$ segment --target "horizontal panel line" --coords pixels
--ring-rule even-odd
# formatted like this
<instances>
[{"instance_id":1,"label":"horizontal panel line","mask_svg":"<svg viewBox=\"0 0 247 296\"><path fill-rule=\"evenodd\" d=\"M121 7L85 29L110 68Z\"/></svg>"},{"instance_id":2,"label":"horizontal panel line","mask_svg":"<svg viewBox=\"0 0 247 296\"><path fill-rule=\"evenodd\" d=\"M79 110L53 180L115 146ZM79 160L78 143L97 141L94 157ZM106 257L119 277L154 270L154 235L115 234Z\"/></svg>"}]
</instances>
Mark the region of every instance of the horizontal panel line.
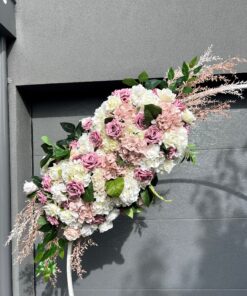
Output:
<instances>
[{"instance_id":1,"label":"horizontal panel line","mask_svg":"<svg viewBox=\"0 0 247 296\"><path fill-rule=\"evenodd\" d=\"M145 216L143 216L144 219L141 218L141 216L137 218L136 219L136 220L145 221L161 221L174 220L191 221L219 221L236 220L247 220L247 216L245 217L232 217L214 218L159 218L155 219L149 218L145 218Z\"/></svg>"},{"instance_id":2,"label":"horizontal panel line","mask_svg":"<svg viewBox=\"0 0 247 296\"><path fill-rule=\"evenodd\" d=\"M236 288L228 289L221 288L209 289L191 289L175 288L165 289L167 288L161 289L153 289L149 288L145 289L140 289L132 288L134 289L129 288L125 289L124 288L118 289L119 288L113 289L115 288L104 289L98 288L100 289L82 289L74 288L74 291L123 291L121 290L126 291L247 291L247 288L240 289Z\"/></svg>"}]
</instances>

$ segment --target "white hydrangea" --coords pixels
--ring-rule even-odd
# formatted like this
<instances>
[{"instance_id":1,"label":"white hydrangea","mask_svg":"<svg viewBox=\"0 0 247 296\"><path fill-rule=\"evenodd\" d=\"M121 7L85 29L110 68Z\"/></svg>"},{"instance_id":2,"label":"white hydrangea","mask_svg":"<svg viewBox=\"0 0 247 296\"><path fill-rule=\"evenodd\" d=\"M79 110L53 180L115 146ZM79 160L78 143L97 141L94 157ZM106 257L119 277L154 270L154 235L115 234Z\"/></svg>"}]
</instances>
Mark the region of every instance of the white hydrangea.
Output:
<instances>
[{"instance_id":1,"label":"white hydrangea","mask_svg":"<svg viewBox=\"0 0 247 296\"><path fill-rule=\"evenodd\" d=\"M86 237L92 235L95 230L97 230L98 226L96 225L84 225L81 229L81 233L82 237Z\"/></svg>"},{"instance_id":2,"label":"white hydrangea","mask_svg":"<svg viewBox=\"0 0 247 296\"><path fill-rule=\"evenodd\" d=\"M88 134L84 133L83 133L81 137L78 140L78 142L80 146L78 150L81 154L84 154L95 151L93 146L89 140L89 138Z\"/></svg>"},{"instance_id":3,"label":"white hydrangea","mask_svg":"<svg viewBox=\"0 0 247 296\"><path fill-rule=\"evenodd\" d=\"M65 182L68 182L72 180L77 181L83 183L86 188L89 184L91 180L90 174L88 174L84 167L79 163L76 163L76 161L66 161L61 164L62 172L62 177Z\"/></svg>"},{"instance_id":4,"label":"white hydrangea","mask_svg":"<svg viewBox=\"0 0 247 296\"><path fill-rule=\"evenodd\" d=\"M55 181L59 180L61 177L62 170L61 167L61 163L63 162L61 162L57 164L53 164L53 166L48 169L48 173L52 180Z\"/></svg>"},{"instance_id":5,"label":"white hydrangea","mask_svg":"<svg viewBox=\"0 0 247 296\"><path fill-rule=\"evenodd\" d=\"M164 160L164 159L160 154L160 146L157 144L153 144L155 145L149 145L145 152L145 156L146 158L141 162L141 166L148 168L153 168L158 170L159 166L161 165Z\"/></svg>"},{"instance_id":6,"label":"white hydrangea","mask_svg":"<svg viewBox=\"0 0 247 296\"><path fill-rule=\"evenodd\" d=\"M51 187L51 189L52 199L56 201L58 203L60 203L67 200L67 197L65 193L66 193L66 187L64 183L54 183Z\"/></svg>"},{"instance_id":7,"label":"white hydrangea","mask_svg":"<svg viewBox=\"0 0 247 296\"><path fill-rule=\"evenodd\" d=\"M165 132L163 138L163 142L166 147L172 147L177 148L178 155L181 156L182 156L188 144L188 135L187 130L183 127L181 127L179 128Z\"/></svg>"},{"instance_id":8,"label":"white hydrangea","mask_svg":"<svg viewBox=\"0 0 247 296\"><path fill-rule=\"evenodd\" d=\"M49 203L50 204L45 205L43 208L46 214L46 215L54 217L55 216L59 215L60 211L60 207L57 206L57 205Z\"/></svg>"},{"instance_id":9,"label":"white hydrangea","mask_svg":"<svg viewBox=\"0 0 247 296\"><path fill-rule=\"evenodd\" d=\"M113 205L110 199L108 198L107 197L104 201L100 202L96 201L92 204L92 208L94 215L109 215L110 211L113 209Z\"/></svg>"},{"instance_id":10,"label":"white hydrangea","mask_svg":"<svg viewBox=\"0 0 247 296\"><path fill-rule=\"evenodd\" d=\"M97 202L104 202L106 198L107 195L105 189L105 182L104 173L102 169L98 168L96 168L93 173L92 177L92 181L94 190L94 196Z\"/></svg>"},{"instance_id":11,"label":"white hydrangea","mask_svg":"<svg viewBox=\"0 0 247 296\"><path fill-rule=\"evenodd\" d=\"M172 170L173 168L176 164L174 160L171 160L165 159L160 167L160 172L163 173L164 171L169 174Z\"/></svg>"},{"instance_id":12,"label":"white hydrangea","mask_svg":"<svg viewBox=\"0 0 247 296\"><path fill-rule=\"evenodd\" d=\"M116 96L112 95L113 96L108 96L108 100L106 102L106 110L107 112L111 112L115 110L121 103L122 102L120 98L118 97L120 96Z\"/></svg>"},{"instance_id":13,"label":"white hydrangea","mask_svg":"<svg viewBox=\"0 0 247 296\"><path fill-rule=\"evenodd\" d=\"M115 220L120 214L120 210L118 209L113 209L106 218L106 221L111 222Z\"/></svg>"},{"instance_id":14,"label":"white hydrangea","mask_svg":"<svg viewBox=\"0 0 247 296\"><path fill-rule=\"evenodd\" d=\"M139 194L140 188L136 179L134 178L133 171L128 171L124 178L124 188L122 192L119 197L122 202L123 202L125 206L128 206L137 201Z\"/></svg>"},{"instance_id":15,"label":"white hydrangea","mask_svg":"<svg viewBox=\"0 0 247 296\"><path fill-rule=\"evenodd\" d=\"M106 102L103 102L101 106L95 110L94 116L93 119L93 126L96 130L100 131L104 130L105 125L104 121L107 116L106 107Z\"/></svg>"},{"instance_id":16,"label":"white hydrangea","mask_svg":"<svg viewBox=\"0 0 247 296\"><path fill-rule=\"evenodd\" d=\"M29 195L38 190L38 188L35 184L35 183L31 181L32 182L25 181L23 188L24 193L27 195Z\"/></svg>"},{"instance_id":17,"label":"white hydrangea","mask_svg":"<svg viewBox=\"0 0 247 296\"><path fill-rule=\"evenodd\" d=\"M192 124L196 119L196 117L194 115L189 109L185 109L182 113L182 120L189 124Z\"/></svg>"},{"instance_id":18,"label":"white hydrangea","mask_svg":"<svg viewBox=\"0 0 247 296\"><path fill-rule=\"evenodd\" d=\"M78 214L75 213L69 210L62 210L61 212L60 210L59 216L60 220L67 225L70 225L76 222L76 219Z\"/></svg>"},{"instance_id":19,"label":"white hydrangea","mask_svg":"<svg viewBox=\"0 0 247 296\"><path fill-rule=\"evenodd\" d=\"M132 91L131 100L132 98L132 102L135 106L143 108L145 106L143 105L152 104L156 104L158 103L158 99L157 95L154 94L152 90L148 90L144 89L146 91L142 92L141 93L140 91L141 95L135 95Z\"/></svg>"},{"instance_id":20,"label":"white hydrangea","mask_svg":"<svg viewBox=\"0 0 247 296\"><path fill-rule=\"evenodd\" d=\"M102 233L107 231L111 229L112 227L113 229L113 223L108 221L105 221L105 222L99 225L99 232Z\"/></svg>"},{"instance_id":21,"label":"white hydrangea","mask_svg":"<svg viewBox=\"0 0 247 296\"><path fill-rule=\"evenodd\" d=\"M171 103L175 101L176 95L177 94L175 94L169 89L163 88L165 89L159 90L161 89L157 89L157 94L162 102L168 102L166 103L170 102Z\"/></svg>"}]
</instances>

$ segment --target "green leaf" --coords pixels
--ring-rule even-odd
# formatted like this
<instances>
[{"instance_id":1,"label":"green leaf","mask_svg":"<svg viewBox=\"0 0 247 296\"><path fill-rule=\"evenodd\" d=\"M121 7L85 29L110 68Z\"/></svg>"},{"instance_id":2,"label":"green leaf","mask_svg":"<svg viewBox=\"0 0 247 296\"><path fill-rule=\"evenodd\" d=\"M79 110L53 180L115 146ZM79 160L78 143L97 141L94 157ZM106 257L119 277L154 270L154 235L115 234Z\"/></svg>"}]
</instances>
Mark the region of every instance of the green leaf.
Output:
<instances>
[{"instance_id":1,"label":"green leaf","mask_svg":"<svg viewBox=\"0 0 247 296\"><path fill-rule=\"evenodd\" d=\"M111 197L119 197L122 192L124 188L124 181L123 177L119 177L113 180L110 180L106 182L106 190L107 194Z\"/></svg>"},{"instance_id":2,"label":"green leaf","mask_svg":"<svg viewBox=\"0 0 247 296\"><path fill-rule=\"evenodd\" d=\"M138 83L135 79L131 78L127 78L122 81L123 83L124 84L131 87L135 85L138 85Z\"/></svg>"},{"instance_id":3,"label":"green leaf","mask_svg":"<svg viewBox=\"0 0 247 296\"><path fill-rule=\"evenodd\" d=\"M177 86L176 82L173 82L173 83L169 85L169 89L173 92L175 93L177 88Z\"/></svg>"},{"instance_id":4,"label":"green leaf","mask_svg":"<svg viewBox=\"0 0 247 296\"><path fill-rule=\"evenodd\" d=\"M150 126L152 121L152 120L156 119L158 115L162 113L162 109L160 107L153 104L149 104L144 106L144 122L146 126Z\"/></svg>"},{"instance_id":5,"label":"green leaf","mask_svg":"<svg viewBox=\"0 0 247 296\"><path fill-rule=\"evenodd\" d=\"M60 258L63 259L64 259L65 252L63 248L61 248L59 249L59 253L58 253Z\"/></svg>"},{"instance_id":6,"label":"green leaf","mask_svg":"<svg viewBox=\"0 0 247 296\"><path fill-rule=\"evenodd\" d=\"M154 79L146 81L145 86L145 88L149 89L153 89L157 87L162 81L157 79Z\"/></svg>"},{"instance_id":7,"label":"green leaf","mask_svg":"<svg viewBox=\"0 0 247 296\"><path fill-rule=\"evenodd\" d=\"M146 188L145 190L140 193L142 194L140 194L142 199L145 206L149 207L149 206L152 201L152 196L150 194L149 190Z\"/></svg>"},{"instance_id":8,"label":"green leaf","mask_svg":"<svg viewBox=\"0 0 247 296\"><path fill-rule=\"evenodd\" d=\"M41 178L37 176L33 176L32 179L33 183L38 187L41 187L42 183L41 185L42 179Z\"/></svg>"},{"instance_id":9,"label":"green leaf","mask_svg":"<svg viewBox=\"0 0 247 296\"><path fill-rule=\"evenodd\" d=\"M57 246L56 245L52 243L49 249L45 251L45 252L41 260L43 261L49 258L50 257L51 257L55 254L57 250Z\"/></svg>"},{"instance_id":10,"label":"green leaf","mask_svg":"<svg viewBox=\"0 0 247 296\"><path fill-rule=\"evenodd\" d=\"M41 261L42 258L44 254L44 252L37 252L37 253L34 259L34 262L37 263L40 261Z\"/></svg>"},{"instance_id":11,"label":"green leaf","mask_svg":"<svg viewBox=\"0 0 247 296\"><path fill-rule=\"evenodd\" d=\"M66 122L61 122L60 124L64 131L69 132L67 133L72 133L74 132L76 127L75 126L74 124Z\"/></svg>"},{"instance_id":12,"label":"green leaf","mask_svg":"<svg viewBox=\"0 0 247 296\"><path fill-rule=\"evenodd\" d=\"M124 209L124 213L129 217L132 219L133 219L134 215L135 212L133 207L128 208Z\"/></svg>"},{"instance_id":13,"label":"green leaf","mask_svg":"<svg viewBox=\"0 0 247 296\"><path fill-rule=\"evenodd\" d=\"M42 136L41 139L45 144L49 146L53 146L52 142L51 141L48 136Z\"/></svg>"},{"instance_id":14,"label":"green leaf","mask_svg":"<svg viewBox=\"0 0 247 296\"><path fill-rule=\"evenodd\" d=\"M81 137L82 134L84 130L83 129L81 122L79 122L75 129L75 135L77 138Z\"/></svg>"},{"instance_id":15,"label":"green leaf","mask_svg":"<svg viewBox=\"0 0 247 296\"><path fill-rule=\"evenodd\" d=\"M52 146L48 145L45 143L44 142L41 146L43 150L45 153L48 153L52 152L53 148Z\"/></svg>"},{"instance_id":16,"label":"green leaf","mask_svg":"<svg viewBox=\"0 0 247 296\"><path fill-rule=\"evenodd\" d=\"M94 201L94 195L93 184L91 181L90 183L85 189L85 191L83 195L83 200L87 202L91 202Z\"/></svg>"},{"instance_id":17,"label":"green leaf","mask_svg":"<svg viewBox=\"0 0 247 296\"><path fill-rule=\"evenodd\" d=\"M182 162L186 159L188 161L194 163L192 164L196 164L197 158L197 156L196 145L192 144L188 144L188 145L185 151L184 157L181 162Z\"/></svg>"},{"instance_id":18,"label":"green leaf","mask_svg":"<svg viewBox=\"0 0 247 296\"><path fill-rule=\"evenodd\" d=\"M193 89L191 87L185 86L183 89L183 93L185 94L189 94L192 93Z\"/></svg>"},{"instance_id":19,"label":"green leaf","mask_svg":"<svg viewBox=\"0 0 247 296\"><path fill-rule=\"evenodd\" d=\"M161 89L166 88L168 88L168 84L166 80L162 80L159 85L160 90Z\"/></svg>"},{"instance_id":20,"label":"green leaf","mask_svg":"<svg viewBox=\"0 0 247 296\"><path fill-rule=\"evenodd\" d=\"M183 62L182 68L182 72L185 77L188 77L189 71L189 67L187 63L185 62Z\"/></svg>"},{"instance_id":21,"label":"green leaf","mask_svg":"<svg viewBox=\"0 0 247 296\"><path fill-rule=\"evenodd\" d=\"M44 238L43 243L46 244L54 239L57 235L57 230L53 229L51 231L46 234Z\"/></svg>"},{"instance_id":22,"label":"green leaf","mask_svg":"<svg viewBox=\"0 0 247 296\"><path fill-rule=\"evenodd\" d=\"M59 147L56 147L55 152L54 158L55 157L57 159L65 158L69 156L70 152L68 149L63 149Z\"/></svg>"},{"instance_id":23,"label":"green leaf","mask_svg":"<svg viewBox=\"0 0 247 296\"><path fill-rule=\"evenodd\" d=\"M143 72L139 74L138 79L140 83L142 83L146 82L149 78L148 74L146 73L148 72L143 71Z\"/></svg>"},{"instance_id":24,"label":"green leaf","mask_svg":"<svg viewBox=\"0 0 247 296\"><path fill-rule=\"evenodd\" d=\"M199 66L195 68L193 72L195 73L193 74L195 74L199 73L202 68L202 66Z\"/></svg>"},{"instance_id":25,"label":"green leaf","mask_svg":"<svg viewBox=\"0 0 247 296\"><path fill-rule=\"evenodd\" d=\"M168 71L167 78L168 76L168 80L173 80L175 75L175 74L174 70L171 66Z\"/></svg>"},{"instance_id":26,"label":"green leaf","mask_svg":"<svg viewBox=\"0 0 247 296\"><path fill-rule=\"evenodd\" d=\"M42 226L47 224L48 223L45 217L46 216L41 216L39 217L37 222L39 226Z\"/></svg>"},{"instance_id":27,"label":"green leaf","mask_svg":"<svg viewBox=\"0 0 247 296\"><path fill-rule=\"evenodd\" d=\"M69 142L67 139L62 139L64 140L60 140L56 142L56 145L61 148L65 148L66 147L67 149Z\"/></svg>"},{"instance_id":28,"label":"green leaf","mask_svg":"<svg viewBox=\"0 0 247 296\"><path fill-rule=\"evenodd\" d=\"M199 61L197 56L193 57L192 59L189 63L189 67L191 68L195 67L195 66L198 62Z\"/></svg>"},{"instance_id":29,"label":"green leaf","mask_svg":"<svg viewBox=\"0 0 247 296\"><path fill-rule=\"evenodd\" d=\"M52 228L51 224L46 224L42 226L39 228L39 231L43 232L46 233L44 232L49 232Z\"/></svg>"},{"instance_id":30,"label":"green leaf","mask_svg":"<svg viewBox=\"0 0 247 296\"><path fill-rule=\"evenodd\" d=\"M52 156L52 153L48 153L44 158L42 158L40 162L40 166L41 168L45 166Z\"/></svg>"}]
</instances>

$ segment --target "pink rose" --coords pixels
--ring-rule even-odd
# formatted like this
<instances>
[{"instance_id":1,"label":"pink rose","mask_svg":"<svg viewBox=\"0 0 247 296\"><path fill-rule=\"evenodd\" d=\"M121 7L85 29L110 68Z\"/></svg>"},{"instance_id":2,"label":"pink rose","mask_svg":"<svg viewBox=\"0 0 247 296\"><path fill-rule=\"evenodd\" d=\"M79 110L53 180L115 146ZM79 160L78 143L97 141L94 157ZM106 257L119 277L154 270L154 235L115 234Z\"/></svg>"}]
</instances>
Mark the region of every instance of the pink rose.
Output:
<instances>
[{"instance_id":1,"label":"pink rose","mask_svg":"<svg viewBox=\"0 0 247 296\"><path fill-rule=\"evenodd\" d=\"M67 183L66 187L69 197L73 199L78 198L85 192L83 184L79 182L75 181L71 181Z\"/></svg>"},{"instance_id":2,"label":"pink rose","mask_svg":"<svg viewBox=\"0 0 247 296\"><path fill-rule=\"evenodd\" d=\"M84 130L89 131L91 129L92 125L93 121L92 123L92 118L90 117L86 118L85 117L82 121L81 119L82 126Z\"/></svg>"},{"instance_id":3,"label":"pink rose","mask_svg":"<svg viewBox=\"0 0 247 296\"><path fill-rule=\"evenodd\" d=\"M144 137L147 143L150 144L155 144L159 143L162 137L161 131L159 130L157 126L153 125L149 127L145 133Z\"/></svg>"},{"instance_id":4,"label":"pink rose","mask_svg":"<svg viewBox=\"0 0 247 296\"><path fill-rule=\"evenodd\" d=\"M57 226L59 225L59 220L58 222L57 218L51 216L47 216L46 218L48 222L52 225Z\"/></svg>"},{"instance_id":5,"label":"pink rose","mask_svg":"<svg viewBox=\"0 0 247 296\"><path fill-rule=\"evenodd\" d=\"M38 201L43 205L45 205L47 201L47 197L42 191L38 191L37 193Z\"/></svg>"},{"instance_id":6,"label":"pink rose","mask_svg":"<svg viewBox=\"0 0 247 296\"><path fill-rule=\"evenodd\" d=\"M145 128L144 119L144 114L140 112L140 113L137 114L135 118L135 123L138 128L142 130L146 129Z\"/></svg>"},{"instance_id":7,"label":"pink rose","mask_svg":"<svg viewBox=\"0 0 247 296\"><path fill-rule=\"evenodd\" d=\"M71 227L67 227L64 232L63 235L64 233L65 238L69 241L73 241L79 238L80 236L80 231L81 230L77 229Z\"/></svg>"},{"instance_id":8,"label":"pink rose","mask_svg":"<svg viewBox=\"0 0 247 296\"><path fill-rule=\"evenodd\" d=\"M97 153L93 152L85 154L81 157L83 165L86 169L91 170L95 168L96 167L97 167L101 164L101 160Z\"/></svg>"},{"instance_id":9,"label":"pink rose","mask_svg":"<svg viewBox=\"0 0 247 296\"><path fill-rule=\"evenodd\" d=\"M69 148L72 149L74 149L78 147L78 141L76 140L75 140L71 141L71 143L69 144Z\"/></svg>"},{"instance_id":10,"label":"pink rose","mask_svg":"<svg viewBox=\"0 0 247 296\"><path fill-rule=\"evenodd\" d=\"M134 174L135 178L139 181L141 182L148 183L152 180L154 175L152 171L151 170L147 170L139 168L137 168L136 170L135 168Z\"/></svg>"},{"instance_id":11,"label":"pink rose","mask_svg":"<svg viewBox=\"0 0 247 296\"><path fill-rule=\"evenodd\" d=\"M177 107L180 111L184 111L186 109L186 105L181 102L180 100L176 99L173 105Z\"/></svg>"},{"instance_id":12,"label":"pink rose","mask_svg":"<svg viewBox=\"0 0 247 296\"><path fill-rule=\"evenodd\" d=\"M113 121L107 123L106 126L106 134L110 137L114 138L115 139L119 137L121 135L122 129L121 123L115 119L111 120Z\"/></svg>"},{"instance_id":13,"label":"pink rose","mask_svg":"<svg viewBox=\"0 0 247 296\"><path fill-rule=\"evenodd\" d=\"M46 175L44 177L43 175L42 182L42 186L45 191L50 192L51 185L52 181L50 176Z\"/></svg>"},{"instance_id":14,"label":"pink rose","mask_svg":"<svg viewBox=\"0 0 247 296\"><path fill-rule=\"evenodd\" d=\"M127 88L123 88L125 89L115 90L116 91L112 92L112 95L117 96L119 96L123 103L124 102L128 102L130 97L130 90Z\"/></svg>"},{"instance_id":15,"label":"pink rose","mask_svg":"<svg viewBox=\"0 0 247 296\"><path fill-rule=\"evenodd\" d=\"M90 142L92 143L95 148L97 148L101 146L102 144L102 139L100 133L98 131L94 131L90 133L89 138Z\"/></svg>"}]
</instances>

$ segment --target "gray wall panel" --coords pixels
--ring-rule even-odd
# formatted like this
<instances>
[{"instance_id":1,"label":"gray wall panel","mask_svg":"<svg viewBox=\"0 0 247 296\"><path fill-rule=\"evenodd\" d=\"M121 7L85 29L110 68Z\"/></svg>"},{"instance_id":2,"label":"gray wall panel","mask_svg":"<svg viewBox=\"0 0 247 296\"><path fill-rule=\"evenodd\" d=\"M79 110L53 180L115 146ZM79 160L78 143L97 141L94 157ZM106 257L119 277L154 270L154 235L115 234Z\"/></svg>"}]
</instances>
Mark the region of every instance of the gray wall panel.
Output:
<instances>
[{"instance_id":1,"label":"gray wall panel","mask_svg":"<svg viewBox=\"0 0 247 296\"><path fill-rule=\"evenodd\" d=\"M17 41L11 50L9 63L10 77L18 84L34 84L85 81L112 80L121 79L127 76L135 76L145 69L154 77L162 76L170 65L180 65L183 60L202 53L210 44L214 44L216 52L225 57L232 55L238 55L246 57L247 36L244 32L247 26L247 0L187 0L140 0L136 1L128 0L79 0L69 1L65 0L55 1L23 0L17 2L16 12L17 34ZM247 66L243 65L238 71L246 71Z\"/></svg>"}]
</instances>

